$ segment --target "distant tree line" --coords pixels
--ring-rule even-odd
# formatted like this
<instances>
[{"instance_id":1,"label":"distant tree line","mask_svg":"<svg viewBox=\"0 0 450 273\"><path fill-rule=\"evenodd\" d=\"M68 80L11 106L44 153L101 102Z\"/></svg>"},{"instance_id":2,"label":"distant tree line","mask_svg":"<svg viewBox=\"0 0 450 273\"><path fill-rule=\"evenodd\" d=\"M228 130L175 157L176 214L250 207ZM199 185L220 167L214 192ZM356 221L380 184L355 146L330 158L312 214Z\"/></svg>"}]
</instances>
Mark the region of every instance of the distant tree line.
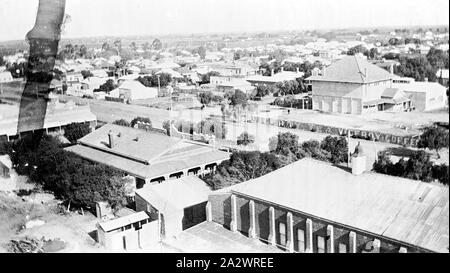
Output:
<instances>
[{"instance_id":1,"label":"distant tree line","mask_svg":"<svg viewBox=\"0 0 450 273\"><path fill-rule=\"evenodd\" d=\"M427 55L409 56L391 53L384 55L384 58L391 60L397 60L400 64L394 67L394 73L400 76L413 78L417 81L424 81L426 77L430 81L436 81L437 79L436 73L440 69L449 69L449 51L443 51L435 48L431 48Z\"/></svg>"}]
</instances>

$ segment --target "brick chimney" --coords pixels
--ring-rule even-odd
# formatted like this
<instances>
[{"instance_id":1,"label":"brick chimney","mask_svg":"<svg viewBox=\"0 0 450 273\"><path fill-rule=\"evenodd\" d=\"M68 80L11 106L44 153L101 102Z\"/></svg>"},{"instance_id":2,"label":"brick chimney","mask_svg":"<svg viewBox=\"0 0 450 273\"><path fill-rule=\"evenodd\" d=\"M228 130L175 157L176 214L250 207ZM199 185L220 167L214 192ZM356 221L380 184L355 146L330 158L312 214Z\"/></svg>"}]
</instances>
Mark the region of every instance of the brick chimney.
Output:
<instances>
[{"instance_id":1,"label":"brick chimney","mask_svg":"<svg viewBox=\"0 0 450 273\"><path fill-rule=\"evenodd\" d=\"M366 156L364 155L362 147L360 142L358 142L354 152L351 156L351 162L352 174L355 175L359 175L365 172L366 170Z\"/></svg>"},{"instance_id":2,"label":"brick chimney","mask_svg":"<svg viewBox=\"0 0 450 273\"><path fill-rule=\"evenodd\" d=\"M109 147L112 148L115 146L115 137L112 131L109 131L108 135L109 143Z\"/></svg>"}]
</instances>

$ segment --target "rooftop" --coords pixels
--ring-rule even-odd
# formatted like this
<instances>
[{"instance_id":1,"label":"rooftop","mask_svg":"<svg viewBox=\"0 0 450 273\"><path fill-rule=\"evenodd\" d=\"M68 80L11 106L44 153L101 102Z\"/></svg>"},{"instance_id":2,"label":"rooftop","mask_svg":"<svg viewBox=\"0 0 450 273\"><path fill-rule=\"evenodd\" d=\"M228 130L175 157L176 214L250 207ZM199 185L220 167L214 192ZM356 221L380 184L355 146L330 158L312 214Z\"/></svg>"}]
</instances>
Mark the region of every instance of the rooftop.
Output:
<instances>
[{"instance_id":1,"label":"rooftop","mask_svg":"<svg viewBox=\"0 0 450 273\"><path fill-rule=\"evenodd\" d=\"M87 135L79 140L79 144L65 149L75 153L84 158L116 168L144 179L147 178L153 178L201 165L228 159L229 153L217 150L207 144L171 137L158 133L111 124L107 124ZM114 138L114 146L110 149L108 135L110 132Z\"/></svg>"},{"instance_id":2,"label":"rooftop","mask_svg":"<svg viewBox=\"0 0 450 273\"><path fill-rule=\"evenodd\" d=\"M387 71L375 65L370 63L366 60L360 57L356 56L348 56L334 63L325 69L325 74L321 76L312 76L306 79L312 81L340 82L353 83L361 84L382 81L388 80L397 76L391 74Z\"/></svg>"},{"instance_id":3,"label":"rooftop","mask_svg":"<svg viewBox=\"0 0 450 273\"><path fill-rule=\"evenodd\" d=\"M265 244L259 241L247 237L239 233L235 233L214 222L203 222L183 231L174 238L166 239L165 243L184 252L191 252L214 253L222 252L227 253L263 253L284 252L276 247Z\"/></svg>"},{"instance_id":4,"label":"rooftop","mask_svg":"<svg viewBox=\"0 0 450 273\"><path fill-rule=\"evenodd\" d=\"M403 91L410 92L424 92L422 93L429 92L434 92L438 90L440 90L445 93L446 88L440 84L436 82L419 82L413 81L415 82L405 83L394 83L393 86L397 88L399 88Z\"/></svg>"},{"instance_id":5,"label":"rooftop","mask_svg":"<svg viewBox=\"0 0 450 273\"><path fill-rule=\"evenodd\" d=\"M142 211L140 212L134 213L126 216L103 222L98 223L99 226L106 232L110 231L141 221L149 218L149 217L146 212Z\"/></svg>"},{"instance_id":6,"label":"rooftop","mask_svg":"<svg viewBox=\"0 0 450 273\"><path fill-rule=\"evenodd\" d=\"M181 210L185 208L205 202L208 200L208 196L211 191L204 181L195 176L186 176L181 178L167 181L163 183L149 185L141 189L136 190L136 194L140 196L158 210L164 213L166 210Z\"/></svg>"},{"instance_id":7,"label":"rooftop","mask_svg":"<svg viewBox=\"0 0 450 273\"><path fill-rule=\"evenodd\" d=\"M298 211L382 236L403 242L436 252L449 252L449 188L444 186L438 186L423 182L396 177L372 173L366 173L356 176L339 168L323 162L305 158L261 177L228 188L233 192L280 205Z\"/></svg>"}]
</instances>

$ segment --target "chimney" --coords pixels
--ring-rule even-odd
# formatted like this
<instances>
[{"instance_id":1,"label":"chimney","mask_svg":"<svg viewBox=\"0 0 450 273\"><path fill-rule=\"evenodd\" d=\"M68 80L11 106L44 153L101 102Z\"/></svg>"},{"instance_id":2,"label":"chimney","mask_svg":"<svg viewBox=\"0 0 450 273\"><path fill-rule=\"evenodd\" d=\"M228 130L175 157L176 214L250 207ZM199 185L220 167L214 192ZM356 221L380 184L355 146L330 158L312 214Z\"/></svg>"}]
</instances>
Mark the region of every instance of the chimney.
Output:
<instances>
[{"instance_id":1,"label":"chimney","mask_svg":"<svg viewBox=\"0 0 450 273\"><path fill-rule=\"evenodd\" d=\"M296 72L298 75L299 71L299 67L296 67Z\"/></svg>"},{"instance_id":2,"label":"chimney","mask_svg":"<svg viewBox=\"0 0 450 273\"><path fill-rule=\"evenodd\" d=\"M281 72L284 72L284 68L285 67L281 66Z\"/></svg>"},{"instance_id":3,"label":"chimney","mask_svg":"<svg viewBox=\"0 0 450 273\"><path fill-rule=\"evenodd\" d=\"M365 172L366 170L366 157L363 153L363 150L359 141L358 143L353 154L351 154L351 162L352 174L355 175L359 175Z\"/></svg>"},{"instance_id":4,"label":"chimney","mask_svg":"<svg viewBox=\"0 0 450 273\"><path fill-rule=\"evenodd\" d=\"M273 76L275 74L274 69L271 69L271 76Z\"/></svg>"},{"instance_id":5,"label":"chimney","mask_svg":"<svg viewBox=\"0 0 450 273\"><path fill-rule=\"evenodd\" d=\"M428 78L426 76L424 79L425 82L428 82Z\"/></svg>"},{"instance_id":6,"label":"chimney","mask_svg":"<svg viewBox=\"0 0 450 273\"><path fill-rule=\"evenodd\" d=\"M115 146L115 137L112 131L109 131L108 135L109 143L109 147L112 148Z\"/></svg>"},{"instance_id":7,"label":"chimney","mask_svg":"<svg viewBox=\"0 0 450 273\"><path fill-rule=\"evenodd\" d=\"M394 67L392 63L390 66L390 74L393 75L394 73Z\"/></svg>"}]
</instances>

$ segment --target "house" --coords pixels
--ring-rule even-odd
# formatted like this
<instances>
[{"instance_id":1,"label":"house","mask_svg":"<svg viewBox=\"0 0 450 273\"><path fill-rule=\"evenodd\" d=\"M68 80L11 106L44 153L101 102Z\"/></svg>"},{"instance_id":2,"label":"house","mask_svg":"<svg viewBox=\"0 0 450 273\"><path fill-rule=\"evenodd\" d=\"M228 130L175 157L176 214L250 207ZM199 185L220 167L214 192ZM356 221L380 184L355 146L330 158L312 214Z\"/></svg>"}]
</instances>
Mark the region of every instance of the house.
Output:
<instances>
[{"instance_id":1,"label":"house","mask_svg":"<svg viewBox=\"0 0 450 273\"><path fill-rule=\"evenodd\" d=\"M370 63L366 60L357 56L347 56L322 70L322 76L315 73L305 80L310 82L312 91L313 109L325 112L330 112L352 114L362 114L368 112L390 110L395 109L399 111L405 111L409 110L408 103L387 100L381 96L386 93L385 90L392 87L392 79L398 77L377 66ZM400 103L407 108L395 107L397 103Z\"/></svg>"},{"instance_id":2,"label":"house","mask_svg":"<svg viewBox=\"0 0 450 273\"><path fill-rule=\"evenodd\" d=\"M147 99L154 98L158 97L158 89L144 86L143 84L138 81L134 80L126 80L121 83L119 87L113 90L109 94L109 96L115 98L121 98L127 101L131 101L141 99Z\"/></svg>"},{"instance_id":3,"label":"house","mask_svg":"<svg viewBox=\"0 0 450 273\"><path fill-rule=\"evenodd\" d=\"M191 175L172 180L162 183L153 184L141 189L136 190L135 197L136 211L145 211L151 214L160 214L161 223L160 225L165 229L160 232L166 237L176 236L182 231L200 223L206 221L206 204L208 200L208 195L212 192L206 183L197 177Z\"/></svg>"},{"instance_id":4,"label":"house","mask_svg":"<svg viewBox=\"0 0 450 273\"><path fill-rule=\"evenodd\" d=\"M0 83L5 83L13 81L13 79L12 74L8 71L2 71L4 72L0 72Z\"/></svg>"},{"instance_id":5,"label":"house","mask_svg":"<svg viewBox=\"0 0 450 273\"><path fill-rule=\"evenodd\" d=\"M97 89L102 85L109 79L112 79L110 78L104 77L100 77L92 76L94 77L89 77L81 81L81 88L80 93L82 93L82 95L88 95L93 96L94 94L93 90Z\"/></svg>"},{"instance_id":6,"label":"house","mask_svg":"<svg viewBox=\"0 0 450 273\"><path fill-rule=\"evenodd\" d=\"M371 253L418 252L449 252L449 187L431 184L403 178L367 172L350 172L325 162L305 158L260 177L211 193L207 206L207 220L229 229L238 236L246 236L255 240L261 241L289 252L340 253L367 252Z\"/></svg>"},{"instance_id":7,"label":"house","mask_svg":"<svg viewBox=\"0 0 450 273\"><path fill-rule=\"evenodd\" d=\"M46 133L53 132L59 132L63 130L65 126L73 122L80 123L88 123L91 129L97 125L97 117L92 113L89 105L76 105L72 100L65 103L59 102L52 92L49 96L51 100L47 104L47 108L43 125L40 121L41 116L33 115L19 123L18 124L19 108L15 105L1 105L6 111L3 113L9 113L0 118L0 138L9 141L10 139L14 139L28 133L38 130L45 130Z\"/></svg>"},{"instance_id":8,"label":"house","mask_svg":"<svg viewBox=\"0 0 450 273\"><path fill-rule=\"evenodd\" d=\"M223 161L229 159L230 153L217 150L211 146L203 143L170 137L162 133L155 129L151 130L138 129L111 124L107 124L78 140L78 144L65 149L86 159L113 167L126 173L136 179L136 188L142 188L146 184L158 183L188 175L196 175L200 176L212 172Z\"/></svg>"},{"instance_id":9,"label":"house","mask_svg":"<svg viewBox=\"0 0 450 273\"><path fill-rule=\"evenodd\" d=\"M412 106L414 107L416 111L428 111L445 108L448 105L447 88L436 82L415 82L413 78L408 81L396 82L393 83L393 87L400 89L410 98Z\"/></svg>"},{"instance_id":10,"label":"house","mask_svg":"<svg viewBox=\"0 0 450 273\"><path fill-rule=\"evenodd\" d=\"M108 250L116 252L119 251L138 251L143 248L156 244L159 240L158 225L157 216L142 211L110 220L108 220L97 223L97 239L100 244Z\"/></svg>"},{"instance_id":11,"label":"house","mask_svg":"<svg viewBox=\"0 0 450 273\"><path fill-rule=\"evenodd\" d=\"M210 79L210 84L215 87L219 91L224 93L228 91L238 90L238 89L246 93L251 93L254 89L255 91L255 87L253 86L247 81L245 79L229 77L215 76L211 76Z\"/></svg>"},{"instance_id":12,"label":"house","mask_svg":"<svg viewBox=\"0 0 450 273\"><path fill-rule=\"evenodd\" d=\"M83 75L79 72L70 72L66 74L67 94L70 95L77 96L81 96L83 95L82 88Z\"/></svg>"},{"instance_id":13,"label":"house","mask_svg":"<svg viewBox=\"0 0 450 273\"><path fill-rule=\"evenodd\" d=\"M95 69L90 71L94 77L103 78L104 78L108 77L108 73L105 70L101 69Z\"/></svg>"},{"instance_id":14,"label":"house","mask_svg":"<svg viewBox=\"0 0 450 273\"><path fill-rule=\"evenodd\" d=\"M438 81L441 85L446 86L448 87L449 77L449 69L440 69L436 72L436 76L438 80Z\"/></svg>"},{"instance_id":15,"label":"house","mask_svg":"<svg viewBox=\"0 0 450 273\"><path fill-rule=\"evenodd\" d=\"M9 155L0 155L0 177L3 178L10 178L11 176L11 171L13 167L13 165Z\"/></svg>"}]
</instances>

